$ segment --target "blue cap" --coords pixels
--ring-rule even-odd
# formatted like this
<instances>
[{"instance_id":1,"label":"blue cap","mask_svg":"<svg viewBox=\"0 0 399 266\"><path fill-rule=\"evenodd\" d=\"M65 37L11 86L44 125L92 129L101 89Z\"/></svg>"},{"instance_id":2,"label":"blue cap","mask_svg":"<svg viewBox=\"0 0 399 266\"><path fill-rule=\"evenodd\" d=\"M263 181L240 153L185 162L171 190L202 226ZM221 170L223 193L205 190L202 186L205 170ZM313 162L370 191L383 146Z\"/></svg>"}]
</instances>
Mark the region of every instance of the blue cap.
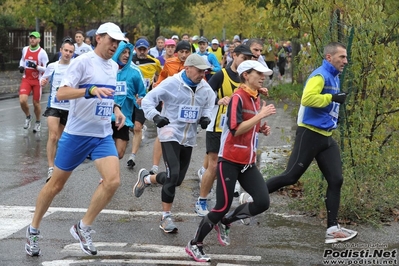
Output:
<instances>
[{"instance_id":1,"label":"blue cap","mask_svg":"<svg viewBox=\"0 0 399 266\"><path fill-rule=\"evenodd\" d=\"M143 39L139 39L139 41L138 39L135 45L136 48L141 48L143 47L147 49L149 48L149 44L147 40Z\"/></svg>"}]
</instances>

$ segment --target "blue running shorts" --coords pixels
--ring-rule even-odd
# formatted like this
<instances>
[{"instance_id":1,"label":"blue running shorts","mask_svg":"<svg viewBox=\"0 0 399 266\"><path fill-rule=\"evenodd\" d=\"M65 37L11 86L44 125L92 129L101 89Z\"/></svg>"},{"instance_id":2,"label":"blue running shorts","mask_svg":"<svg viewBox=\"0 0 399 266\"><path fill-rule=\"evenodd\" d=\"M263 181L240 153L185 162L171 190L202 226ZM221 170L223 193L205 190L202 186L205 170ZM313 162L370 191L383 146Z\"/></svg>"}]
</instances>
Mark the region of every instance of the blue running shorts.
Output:
<instances>
[{"instance_id":1,"label":"blue running shorts","mask_svg":"<svg viewBox=\"0 0 399 266\"><path fill-rule=\"evenodd\" d=\"M55 165L62 170L67 171L73 171L77 167L90 155L93 161L97 159L102 158L109 156L114 156L119 157L116 148L115 143L111 135L104 138L85 136L72 135L65 132L63 132L61 137L58 143L58 148L56 154L55 161Z\"/></svg>"}]
</instances>

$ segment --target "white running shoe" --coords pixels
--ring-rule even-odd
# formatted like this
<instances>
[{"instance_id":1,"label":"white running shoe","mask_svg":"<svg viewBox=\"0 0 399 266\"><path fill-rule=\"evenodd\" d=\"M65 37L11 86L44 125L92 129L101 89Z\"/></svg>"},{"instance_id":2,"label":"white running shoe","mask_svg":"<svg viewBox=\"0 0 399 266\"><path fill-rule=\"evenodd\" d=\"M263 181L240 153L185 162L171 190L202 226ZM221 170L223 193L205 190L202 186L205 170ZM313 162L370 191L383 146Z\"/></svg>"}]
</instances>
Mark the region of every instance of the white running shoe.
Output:
<instances>
[{"instance_id":1,"label":"white running shoe","mask_svg":"<svg viewBox=\"0 0 399 266\"><path fill-rule=\"evenodd\" d=\"M40 132L41 128L41 122L35 122L34 129L33 128L33 133Z\"/></svg>"},{"instance_id":2,"label":"white running shoe","mask_svg":"<svg viewBox=\"0 0 399 266\"><path fill-rule=\"evenodd\" d=\"M332 243L343 242L351 239L357 236L357 231L352 230L341 227L339 226L341 225L336 225L338 226L333 226L327 229L326 233L325 242L327 244Z\"/></svg>"},{"instance_id":3,"label":"white running shoe","mask_svg":"<svg viewBox=\"0 0 399 266\"><path fill-rule=\"evenodd\" d=\"M210 257L203 252L203 246L197 243L198 244L191 244L191 241L189 241L185 249L186 253L194 259L195 261L200 262L208 262L212 259Z\"/></svg>"},{"instance_id":4,"label":"white running shoe","mask_svg":"<svg viewBox=\"0 0 399 266\"><path fill-rule=\"evenodd\" d=\"M23 128L25 129L29 129L31 125L31 119L29 118L30 119L26 118L25 121L24 127Z\"/></svg>"}]
</instances>

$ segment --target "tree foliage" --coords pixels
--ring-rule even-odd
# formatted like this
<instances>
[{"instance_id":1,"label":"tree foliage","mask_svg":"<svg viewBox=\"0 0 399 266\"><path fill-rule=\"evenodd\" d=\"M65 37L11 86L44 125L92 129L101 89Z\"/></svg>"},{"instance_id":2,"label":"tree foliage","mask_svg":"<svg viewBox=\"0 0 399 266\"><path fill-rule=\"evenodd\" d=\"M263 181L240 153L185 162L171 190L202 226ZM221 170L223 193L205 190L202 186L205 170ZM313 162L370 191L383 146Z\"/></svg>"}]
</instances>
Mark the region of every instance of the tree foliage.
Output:
<instances>
[{"instance_id":1,"label":"tree foliage","mask_svg":"<svg viewBox=\"0 0 399 266\"><path fill-rule=\"evenodd\" d=\"M56 31L57 46L58 48L63 38L65 28L77 30L78 29L84 29L89 23L96 22L101 23L112 19L110 15L115 9L118 0L88 0L84 1L78 0L23 0L21 1L12 1L16 16L20 18L19 23L25 27L34 28L35 26L35 19L39 18L42 24L47 28L54 28ZM115 20L119 21L118 16Z\"/></svg>"},{"instance_id":2,"label":"tree foliage","mask_svg":"<svg viewBox=\"0 0 399 266\"><path fill-rule=\"evenodd\" d=\"M153 36L147 36L154 41L165 29L169 29L174 26L178 26L191 25L195 24L196 14L192 14L189 7L196 3L209 3L209 0L187 0L183 1L179 0L138 0L134 1L125 1L126 11L127 15L123 23L132 24L140 24L143 35L148 35L152 31Z\"/></svg>"}]
</instances>

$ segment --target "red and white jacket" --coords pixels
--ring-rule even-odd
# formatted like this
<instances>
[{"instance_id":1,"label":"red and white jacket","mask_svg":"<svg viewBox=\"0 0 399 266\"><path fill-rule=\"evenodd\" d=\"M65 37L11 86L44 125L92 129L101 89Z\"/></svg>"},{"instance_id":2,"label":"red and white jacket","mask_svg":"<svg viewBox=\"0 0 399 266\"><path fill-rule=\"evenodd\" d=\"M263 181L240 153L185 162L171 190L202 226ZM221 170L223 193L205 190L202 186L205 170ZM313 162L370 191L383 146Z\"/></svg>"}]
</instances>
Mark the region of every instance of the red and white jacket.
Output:
<instances>
[{"instance_id":1,"label":"red and white jacket","mask_svg":"<svg viewBox=\"0 0 399 266\"><path fill-rule=\"evenodd\" d=\"M260 99L258 96L256 99L249 95L242 87L246 85L241 85L234 93L231 98L226 115L227 118L224 124L221 139L220 149L218 156L224 159L238 164L249 165L256 162L256 152L258 140L258 133L260 129L260 122L255 126L244 134L235 137L235 132L240 124L241 123L255 116L260 108Z\"/></svg>"}]
</instances>

